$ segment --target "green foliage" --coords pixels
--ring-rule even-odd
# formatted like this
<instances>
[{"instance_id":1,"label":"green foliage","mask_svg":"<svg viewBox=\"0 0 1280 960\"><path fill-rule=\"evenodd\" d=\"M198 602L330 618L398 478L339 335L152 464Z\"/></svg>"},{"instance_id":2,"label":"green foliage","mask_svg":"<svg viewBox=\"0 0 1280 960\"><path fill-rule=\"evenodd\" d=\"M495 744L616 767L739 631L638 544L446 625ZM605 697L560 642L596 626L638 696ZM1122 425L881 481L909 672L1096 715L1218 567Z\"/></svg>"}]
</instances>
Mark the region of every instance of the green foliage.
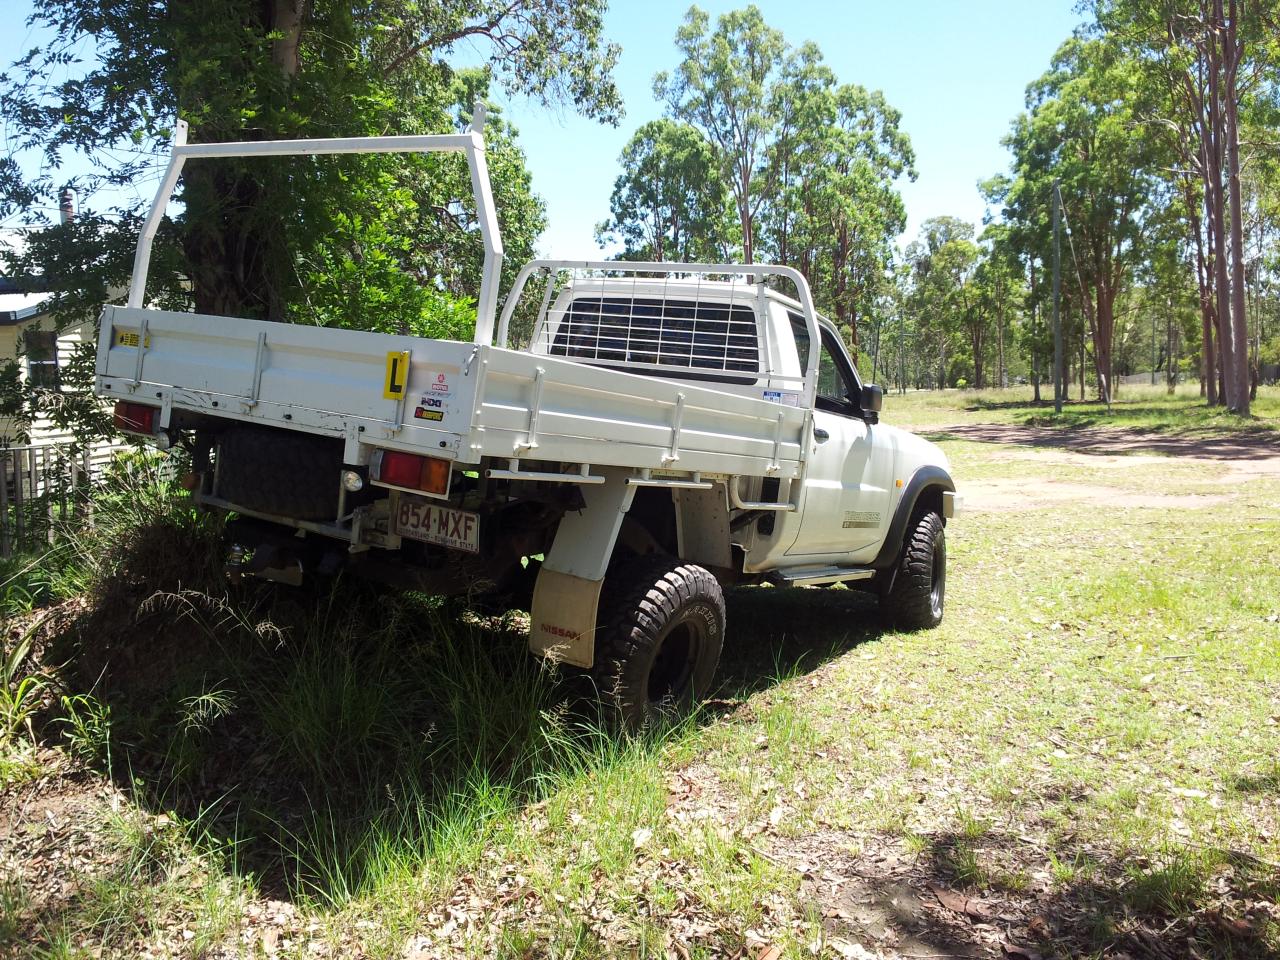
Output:
<instances>
[{"instance_id":1,"label":"green foliage","mask_svg":"<svg viewBox=\"0 0 1280 960\"><path fill-rule=\"evenodd\" d=\"M899 129L900 113L887 103L882 93L853 84L838 85L814 44L806 44L791 58L775 96L775 114L782 129L771 155L771 171L777 181L777 197L767 207L762 221L770 255L800 268L809 280L819 305L851 333L855 346L860 340L860 319L878 324L877 305L885 290L894 255L893 241L906 225L905 210L894 183L904 175L914 180L914 154L907 135Z\"/></svg>"},{"instance_id":2,"label":"green foliage","mask_svg":"<svg viewBox=\"0 0 1280 960\"><path fill-rule=\"evenodd\" d=\"M63 736L72 754L87 762L97 762L109 759L111 730L110 707L89 694L63 695L60 699L60 714L56 719L63 729Z\"/></svg>"},{"instance_id":3,"label":"green foliage","mask_svg":"<svg viewBox=\"0 0 1280 960\"><path fill-rule=\"evenodd\" d=\"M1261 345L1260 354L1260 362L1265 365L1274 366L1280 366L1280 334L1277 334Z\"/></svg>"},{"instance_id":4,"label":"green foliage","mask_svg":"<svg viewBox=\"0 0 1280 960\"><path fill-rule=\"evenodd\" d=\"M1170 162L1157 139L1133 135L1143 108L1136 64L1122 56L1116 46L1103 40L1071 38L1056 51L1050 70L1028 87L1028 112L1017 118L1005 142L1013 154L1012 176L989 185L990 194L1003 203L1004 220L1015 225L1015 236L1042 264L1050 261L1051 237L1046 211L1050 209L1054 181L1060 183L1066 234L1062 241L1062 290L1088 322L1100 391L1109 396L1114 379L1115 299L1148 253L1150 221L1161 202L1162 183L1158 171Z\"/></svg>"},{"instance_id":5,"label":"green foliage","mask_svg":"<svg viewBox=\"0 0 1280 960\"><path fill-rule=\"evenodd\" d=\"M663 259L726 259L730 247L738 247L745 262L770 261L797 267L810 283L818 306L849 331L856 346L863 318L878 335L881 318L876 312L885 294L893 257L893 240L905 224L905 211L894 183L902 176L914 179L914 154L897 112L878 91L839 82L813 42L793 50L754 5L712 19L696 6L689 9L675 42L682 59L674 71L659 73L654 80L654 95L666 105L671 120L650 124L639 130L620 159L623 169L612 200L613 219L602 226L601 239L621 238L626 259L660 251ZM737 229L730 229L726 198L731 198Z\"/></svg>"},{"instance_id":6,"label":"green foliage","mask_svg":"<svg viewBox=\"0 0 1280 960\"><path fill-rule=\"evenodd\" d=\"M653 80L654 96L666 104L673 118L697 127L713 149L721 178L734 198L742 233L743 253L746 263L754 262L754 221L767 192L759 189L758 180L767 173L768 146L777 135L769 102L784 65L786 43L781 33L766 24L759 9L753 5L718 16L714 30L706 13L696 6L690 8L676 36L676 46L683 58L673 74L661 71Z\"/></svg>"},{"instance_id":7,"label":"green foliage","mask_svg":"<svg viewBox=\"0 0 1280 960\"><path fill-rule=\"evenodd\" d=\"M623 171L616 181L610 203L612 218L597 227L597 237L602 246L612 240L621 240L624 248L620 259L650 261L727 261L735 232L726 186L720 177L713 151L697 130L686 124L660 118L640 126L618 158Z\"/></svg>"},{"instance_id":8,"label":"green foliage","mask_svg":"<svg viewBox=\"0 0 1280 960\"><path fill-rule=\"evenodd\" d=\"M46 686L45 680L37 674L28 672L33 637L38 624L13 637L5 638L0 657L0 744L7 745L17 734L25 732L29 739L34 739L32 717L41 704Z\"/></svg>"},{"instance_id":9,"label":"green foliage","mask_svg":"<svg viewBox=\"0 0 1280 960\"><path fill-rule=\"evenodd\" d=\"M968 364L955 371L955 342L968 325L976 324L977 295L974 278L979 255L972 225L955 217L935 217L922 224L919 239L908 247L905 258L910 265L912 311L917 320L915 327L917 360L927 365L917 373L938 386L959 385L957 379Z\"/></svg>"},{"instance_id":10,"label":"green foliage","mask_svg":"<svg viewBox=\"0 0 1280 960\"><path fill-rule=\"evenodd\" d=\"M0 216L18 215L36 227L24 252L4 255L5 272L46 290L59 327L95 320L104 301L119 298L128 280L145 202L110 210L95 209L94 196L103 187L123 187L152 178L168 151L175 116L189 122L192 142L459 131L494 81L508 90L616 123L622 105L611 76L619 50L602 36L603 0L542 0L512 5L492 0L459 0L427 5L401 0L358 9L324 0L293 5L231 0L195 0L167 5L162 16L147 0L40 0L30 19L56 39L24 57L0 78L0 111L15 155L40 158L40 168L27 173L12 155L0 164ZM394 156L193 161L179 182L180 213L161 222L146 297L157 307L438 336L465 336L474 328L473 303L482 256L466 167L458 156ZM546 221L512 129L491 109L489 163L511 271L530 255ZM88 439L105 429L90 407L73 400L78 384L44 394L24 393L7 377L1 390L6 407L63 414ZM73 223L51 227L43 213L66 181L58 170L66 153L82 154L93 172L71 181L84 202ZM458 44L469 41L486 56L483 68L455 71L447 64Z\"/></svg>"}]
</instances>

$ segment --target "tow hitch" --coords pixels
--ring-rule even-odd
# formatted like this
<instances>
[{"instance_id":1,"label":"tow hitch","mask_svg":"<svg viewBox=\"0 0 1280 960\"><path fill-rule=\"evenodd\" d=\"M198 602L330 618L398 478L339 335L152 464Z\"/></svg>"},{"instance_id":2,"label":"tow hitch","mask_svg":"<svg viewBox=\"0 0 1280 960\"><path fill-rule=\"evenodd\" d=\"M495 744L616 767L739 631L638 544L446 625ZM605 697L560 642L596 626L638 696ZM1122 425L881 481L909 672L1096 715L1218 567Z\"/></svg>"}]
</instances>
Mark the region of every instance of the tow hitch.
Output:
<instances>
[{"instance_id":1,"label":"tow hitch","mask_svg":"<svg viewBox=\"0 0 1280 960\"><path fill-rule=\"evenodd\" d=\"M246 575L294 586L302 585L304 569L301 560L288 554L280 548L267 543L251 549L240 543L233 543L230 548L224 570L231 583L241 583Z\"/></svg>"}]
</instances>

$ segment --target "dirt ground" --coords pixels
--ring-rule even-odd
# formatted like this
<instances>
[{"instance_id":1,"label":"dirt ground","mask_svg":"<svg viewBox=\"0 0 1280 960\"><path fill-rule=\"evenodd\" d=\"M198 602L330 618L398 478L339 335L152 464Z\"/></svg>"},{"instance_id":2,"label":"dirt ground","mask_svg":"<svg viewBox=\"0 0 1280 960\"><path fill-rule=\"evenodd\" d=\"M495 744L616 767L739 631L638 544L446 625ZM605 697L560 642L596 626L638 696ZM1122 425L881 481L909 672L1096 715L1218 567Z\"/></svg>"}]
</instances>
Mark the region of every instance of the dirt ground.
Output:
<instances>
[{"instance_id":1,"label":"dirt ground","mask_svg":"<svg viewBox=\"0 0 1280 960\"><path fill-rule=\"evenodd\" d=\"M1209 468L1199 482L1235 485L1253 478L1280 477L1280 441L1270 434L1203 438L1159 435L1146 431L1117 428L1081 433L1005 424L957 424L936 432L936 436L983 443L1006 445L1015 449L990 459L995 462L1025 462L1044 466L1040 476L971 480L964 484L965 509L983 512L1007 512L1039 509L1064 501L1100 503L1116 507L1161 507L1174 510L1202 509L1225 501L1226 495L1118 491L1115 487L1067 481L1055 477L1056 467L1085 467L1089 469L1126 470L1160 466L1174 460L1180 464L1202 464Z\"/></svg>"},{"instance_id":2,"label":"dirt ground","mask_svg":"<svg viewBox=\"0 0 1280 960\"><path fill-rule=\"evenodd\" d=\"M741 824L737 801L704 762L697 759L669 773L665 816L682 831L707 823L732 828L749 850L797 878L798 898L779 896L774 913L778 927L798 927L817 916L824 941L795 955L894 960L952 957L1029 958L1075 955L1069 938L1088 921L1088 896L1062 897L1041 867L1029 872L1021 889L967 894L939 859L947 846L936 838L930 855L911 848L903 838L829 827L793 834L778 829L771 810L762 823ZM958 424L930 432L929 437L985 444L983 462L1017 464L1017 476L964 478L966 509L981 513L1035 511L1066 502L1198 511L1232 499L1231 485L1280 477L1280 445L1274 436L1186 438L1118 428L1082 433L999 424ZM130 802L108 782L66 761L40 755L44 775L0 795L0 877L20 878L31 908L51 928L67 927L69 948L101 953L97 932L76 911L97 878L122 871L127 854L104 839L104 825ZM368 919L319 921L295 904L211 883L194 861L176 858L147 868L177 887L220 898L230 919L204 936L200 918L177 910L139 924L138 943L157 956L367 956L361 941ZM445 894L434 898L409 925L413 931L383 955L417 960L463 955L469 931L519 925L562 906L539 900L513 863L491 850ZM677 905L654 914L666 932L665 957L689 958L683 943L737 942L743 945L705 953L743 960L778 960L768 933L730 929L714 903L684 895L702 865L671 858L638 839L632 871L638 904L656 887L676 892ZM1160 931L1136 920L1104 955L1116 959L1195 957L1187 923ZM1204 909L1191 920L1244 944L1264 922L1280 922L1276 904L1244 900L1220 877L1220 900L1239 908L1236 916ZM1050 855L1043 838L1013 829L986 835L978 852L1010 876ZM1205 466L1192 493L1080 481L1081 468L1109 473L1102 480L1172 464ZM146 849L183 846L168 814L153 812L132 828ZM833 684L832 663L803 678L815 691ZM851 608L826 608L852 620L864 598L839 593ZM1072 853L1102 862L1102 852L1083 845ZM522 814L531 823L543 816L536 805ZM803 632L806 622L797 615L793 632ZM731 708L751 712L750 700ZM548 956L532 948L519 956Z\"/></svg>"}]
</instances>

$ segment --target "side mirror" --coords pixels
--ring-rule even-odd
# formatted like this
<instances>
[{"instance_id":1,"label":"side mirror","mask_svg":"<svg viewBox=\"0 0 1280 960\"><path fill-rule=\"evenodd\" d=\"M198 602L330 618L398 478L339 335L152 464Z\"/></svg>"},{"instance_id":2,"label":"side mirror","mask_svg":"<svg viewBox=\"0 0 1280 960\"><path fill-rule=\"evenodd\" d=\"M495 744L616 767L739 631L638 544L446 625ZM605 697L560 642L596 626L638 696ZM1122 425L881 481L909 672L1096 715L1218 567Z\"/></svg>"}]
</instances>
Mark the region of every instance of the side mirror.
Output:
<instances>
[{"instance_id":1,"label":"side mirror","mask_svg":"<svg viewBox=\"0 0 1280 960\"><path fill-rule=\"evenodd\" d=\"M863 413L867 420L872 423L878 422L878 416L883 406L883 387L873 384L862 385L860 404Z\"/></svg>"}]
</instances>

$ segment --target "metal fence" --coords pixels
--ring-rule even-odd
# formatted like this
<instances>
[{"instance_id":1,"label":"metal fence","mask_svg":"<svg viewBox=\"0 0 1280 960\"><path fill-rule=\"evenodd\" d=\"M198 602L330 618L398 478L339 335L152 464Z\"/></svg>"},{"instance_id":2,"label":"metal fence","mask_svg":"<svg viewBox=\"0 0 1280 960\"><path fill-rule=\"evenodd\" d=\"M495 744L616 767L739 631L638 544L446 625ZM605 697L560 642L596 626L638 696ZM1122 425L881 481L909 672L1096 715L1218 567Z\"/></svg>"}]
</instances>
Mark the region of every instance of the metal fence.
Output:
<instances>
[{"instance_id":1,"label":"metal fence","mask_svg":"<svg viewBox=\"0 0 1280 960\"><path fill-rule=\"evenodd\" d=\"M65 521L72 512L83 508L86 498L76 495L91 483L93 467L88 451L75 452L68 446L56 445L0 446L0 557L9 558L16 552L52 542L58 523Z\"/></svg>"}]
</instances>

